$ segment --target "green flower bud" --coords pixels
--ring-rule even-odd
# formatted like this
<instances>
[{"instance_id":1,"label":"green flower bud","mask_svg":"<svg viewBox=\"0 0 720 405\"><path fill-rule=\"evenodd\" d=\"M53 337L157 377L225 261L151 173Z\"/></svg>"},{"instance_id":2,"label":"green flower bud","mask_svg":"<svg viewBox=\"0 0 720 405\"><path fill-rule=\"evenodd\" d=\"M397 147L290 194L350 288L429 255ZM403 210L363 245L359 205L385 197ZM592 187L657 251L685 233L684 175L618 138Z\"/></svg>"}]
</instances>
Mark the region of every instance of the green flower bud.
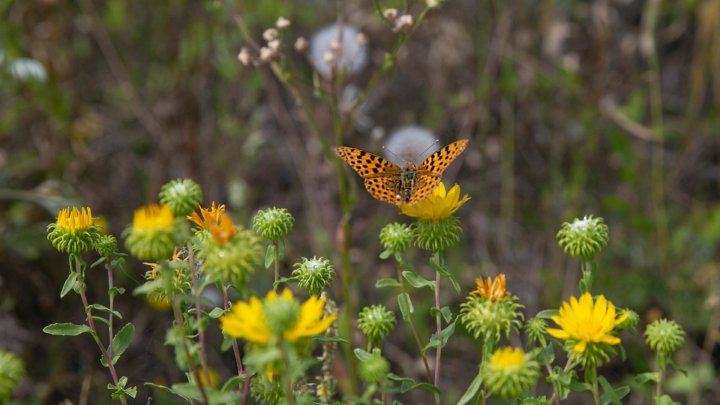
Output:
<instances>
[{"instance_id":1,"label":"green flower bud","mask_svg":"<svg viewBox=\"0 0 720 405\"><path fill-rule=\"evenodd\" d=\"M538 362L533 359L534 355L524 353L520 348L504 347L496 350L490 361L483 362L480 373L487 390L494 394L509 399L514 399L524 392L530 389L535 383L540 374Z\"/></svg>"},{"instance_id":2,"label":"green flower bud","mask_svg":"<svg viewBox=\"0 0 720 405\"><path fill-rule=\"evenodd\" d=\"M208 276L210 282L219 282L223 284L231 283L239 287L244 286L255 271L262 258L262 247L258 238L253 232L237 227L232 236L227 242L213 238L206 238L200 242L200 248L197 256L204 261L200 271Z\"/></svg>"},{"instance_id":3,"label":"green flower bud","mask_svg":"<svg viewBox=\"0 0 720 405\"><path fill-rule=\"evenodd\" d=\"M88 251L92 249L99 235L97 228L94 222L90 208L84 207L80 209L67 207L59 211L57 219L55 223L51 223L48 227L48 238L55 249L62 253L75 254Z\"/></svg>"},{"instance_id":4,"label":"green flower bud","mask_svg":"<svg viewBox=\"0 0 720 405\"><path fill-rule=\"evenodd\" d=\"M398 223L391 223L382 228L380 235L380 240L385 250L393 254L403 253L412 244L413 236L413 232L411 227L407 225Z\"/></svg>"},{"instance_id":5,"label":"green flower bud","mask_svg":"<svg viewBox=\"0 0 720 405\"><path fill-rule=\"evenodd\" d=\"M457 243L460 239L460 235L462 232L462 228L459 223L459 219L453 216L437 221L418 220L414 225L415 242L418 247L433 252L441 252Z\"/></svg>"},{"instance_id":6,"label":"green flower bud","mask_svg":"<svg viewBox=\"0 0 720 405\"><path fill-rule=\"evenodd\" d=\"M473 294L469 296L468 301L461 305L461 320L463 324L472 335L477 339L484 341L491 338L495 343L503 336L507 337L511 331L517 331L521 324L521 321L524 317L520 310L524 306L516 302L518 298L514 296L508 296L498 301L492 301L485 299L481 296Z\"/></svg>"},{"instance_id":7,"label":"green flower bud","mask_svg":"<svg viewBox=\"0 0 720 405\"><path fill-rule=\"evenodd\" d=\"M556 236L559 245L565 253L587 260L593 259L598 252L607 245L609 231L602 218L594 218L590 215L585 217L581 220L576 218L572 223L563 223Z\"/></svg>"},{"instance_id":8,"label":"green flower bud","mask_svg":"<svg viewBox=\"0 0 720 405\"><path fill-rule=\"evenodd\" d=\"M331 283L334 278L335 274L334 268L328 259L321 257L315 257L308 259L303 257L301 263L295 263L292 275L297 278L299 287L311 295L318 295Z\"/></svg>"},{"instance_id":9,"label":"green flower bud","mask_svg":"<svg viewBox=\"0 0 720 405\"><path fill-rule=\"evenodd\" d=\"M396 323L396 318L394 314L383 305L372 305L362 309L358 316L358 326L364 335L369 339L372 344L377 346L392 330Z\"/></svg>"},{"instance_id":10,"label":"green flower bud","mask_svg":"<svg viewBox=\"0 0 720 405\"><path fill-rule=\"evenodd\" d=\"M118 253L117 241L115 237L111 235L101 235L98 239L95 245L95 250L99 255L107 258L111 258L115 257Z\"/></svg>"},{"instance_id":11,"label":"green flower bud","mask_svg":"<svg viewBox=\"0 0 720 405\"><path fill-rule=\"evenodd\" d=\"M381 355L380 350L376 348L371 352L373 354L360 363L359 371L361 379L368 384L381 382L386 378L389 372L390 368L388 361Z\"/></svg>"},{"instance_id":12,"label":"green flower bud","mask_svg":"<svg viewBox=\"0 0 720 405\"><path fill-rule=\"evenodd\" d=\"M285 237L293 227L294 223L294 218L286 208L277 208L273 207L265 210L259 210L253 219L253 228L257 234L270 241L278 241Z\"/></svg>"},{"instance_id":13,"label":"green flower bud","mask_svg":"<svg viewBox=\"0 0 720 405\"><path fill-rule=\"evenodd\" d=\"M285 404L282 385L270 382L264 376L256 375L251 378L250 385L250 393L258 404L275 405Z\"/></svg>"},{"instance_id":14,"label":"green flower bud","mask_svg":"<svg viewBox=\"0 0 720 405\"><path fill-rule=\"evenodd\" d=\"M15 387L25 375L25 370L22 360L12 352L0 351L0 403L4 403L9 397Z\"/></svg>"},{"instance_id":15,"label":"green flower bud","mask_svg":"<svg viewBox=\"0 0 720 405\"><path fill-rule=\"evenodd\" d=\"M530 396L522 399L520 403L522 405L551 405L551 402L544 396L540 397Z\"/></svg>"},{"instance_id":16,"label":"green flower bud","mask_svg":"<svg viewBox=\"0 0 720 405\"><path fill-rule=\"evenodd\" d=\"M196 183L189 179L176 179L167 183L162 186L159 195L159 200L161 204L169 206L176 217L184 217L190 214L199 206L203 199L203 195L201 187Z\"/></svg>"},{"instance_id":17,"label":"green flower bud","mask_svg":"<svg viewBox=\"0 0 720 405\"><path fill-rule=\"evenodd\" d=\"M169 206L152 204L140 208L135 211L132 225L123 232L126 246L132 255L139 259L160 260L169 258L182 238L184 223L175 219Z\"/></svg>"},{"instance_id":18,"label":"green flower bud","mask_svg":"<svg viewBox=\"0 0 720 405\"><path fill-rule=\"evenodd\" d=\"M617 327L618 330L630 329L634 333L636 331L636 327L640 320L640 317L638 313L630 309L619 309L619 316L623 316L626 312L628 315L626 319L621 323Z\"/></svg>"},{"instance_id":19,"label":"green flower bud","mask_svg":"<svg viewBox=\"0 0 720 405\"><path fill-rule=\"evenodd\" d=\"M681 326L674 321L665 319L659 319L648 325L645 332L646 341L649 347L654 351L667 354L673 353L683 345L685 333Z\"/></svg>"},{"instance_id":20,"label":"green flower bud","mask_svg":"<svg viewBox=\"0 0 720 405\"><path fill-rule=\"evenodd\" d=\"M547 324L545 320L540 318L535 317L527 321L526 326L525 326L528 337L533 341L544 344L545 340L545 332L547 328Z\"/></svg>"},{"instance_id":21,"label":"green flower bud","mask_svg":"<svg viewBox=\"0 0 720 405\"><path fill-rule=\"evenodd\" d=\"M286 331L292 328L298 321L300 314L300 305L296 300L286 298L279 294L275 299L270 300L266 300L263 306L263 311L265 322L269 329L277 336L281 336Z\"/></svg>"}]
</instances>

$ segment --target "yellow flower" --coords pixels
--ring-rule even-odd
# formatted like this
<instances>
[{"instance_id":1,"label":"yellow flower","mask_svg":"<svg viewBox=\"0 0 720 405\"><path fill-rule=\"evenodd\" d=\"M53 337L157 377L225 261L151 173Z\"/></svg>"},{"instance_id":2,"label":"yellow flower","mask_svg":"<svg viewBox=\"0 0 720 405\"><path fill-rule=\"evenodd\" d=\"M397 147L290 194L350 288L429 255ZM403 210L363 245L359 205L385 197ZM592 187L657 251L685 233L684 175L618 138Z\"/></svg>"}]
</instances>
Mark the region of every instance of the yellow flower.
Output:
<instances>
[{"instance_id":1,"label":"yellow flower","mask_svg":"<svg viewBox=\"0 0 720 405\"><path fill-rule=\"evenodd\" d=\"M171 208L164 205L150 204L136 210L134 214L132 227L135 232L152 231L169 228L173 226L174 219Z\"/></svg>"},{"instance_id":2,"label":"yellow flower","mask_svg":"<svg viewBox=\"0 0 720 405\"><path fill-rule=\"evenodd\" d=\"M401 204L400 209L402 214L424 220L439 221L448 218L470 199L469 195L465 195L460 199L461 190L459 185L455 185L447 192L445 186L441 181L433 192L424 199L412 205L406 204Z\"/></svg>"},{"instance_id":3,"label":"yellow flower","mask_svg":"<svg viewBox=\"0 0 720 405\"><path fill-rule=\"evenodd\" d=\"M295 302L293 295L289 289L285 289L279 296L275 291L270 291L262 302L256 297L251 297L248 302L241 301L234 304L230 313L224 315L221 319L221 327L224 332L233 337L261 344L268 344L273 334L266 320L265 308L275 300L282 299ZM312 337L324 332L332 323L335 319L335 314L324 317L324 300L311 296L308 300L301 304L299 314L292 324L283 332L283 338L291 342L307 337Z\"/></svg>"},{"instance_id":4,"label":"yellow flower","mask_svg":"<svg viewBox=\"0 0 720 405\"><path fill-rule=\"evenodd\" d=\"M73 232L86 230L92 226L94 223L90 207L84 207L79 210L73 206L72 211L69 207L60 210L57 220L57 227L58 227L64 230Z\"/></svg>"},{"instance_id":5,"label":"yellow flower","mask_svg":"<svg viewBox=\"0 0 720 405\"><path fill-rule=\"evenodd\" d=\"M207 387L218 388L220 385L220 378L218 374L214 369L209 367L208 372L209 381L207 381L206 375L203 369L197 369L197 375L198 381L202 386Z\"/></svg>"},{"instance_id":6,"label":"yellow flower","mask_svg":"<svg viewBox=\"0 0 720 405\"><path fill-rule=\"evenodd\" d=\"M489 276L485 282L482 278L475 279L477 289L470 294L476 294L494 302L500 300L510 294L506 290L506 278L504 274L499 274L493 280Z\"/></svg>"},{"instance_id":7,"label":"yellow flower","mask_svg":"<svg viewBox=\"0 0 720 405\"><path fill-rule=\"evenodd\" d=\"M202 228L208 231L217 242L223 244L229 241L236 234L236 228L233 223L231 218L225 211L225 205L216 206L214 201L210 209L200 207L200 215L196 212L186 218Z\"/></svg>"},{"instance_id":8,"label":"yellow flower","mask_svg":"<svg viewBox=\"0 0 720 405\"><path fill-rule=\"evenodd\" d=\"M521 349L508 346L496 350L491 359L491 366L496 369L513 370L517 369L524 365L525 361L525 354Z\"/></svg>"},{"instance_id":9,"label":"yellow flower","mask_svg":"<svg viewBox=\"0 0 720 405\"><path fill-rule=\"evenodd\" d=\"M569 302L563 302L558 315L551 318L561 329L548 328L547 333L559 339L576 341L572 349L577 353L584 352L588 344L603 343L614 345L620 343L620 338L612 335L615 327L623 322L628 316L627 312L616 318L615 306L601 294L594 303L590 293L584 293L579 300L572 296Z\"/></svg>"}]
</instances>

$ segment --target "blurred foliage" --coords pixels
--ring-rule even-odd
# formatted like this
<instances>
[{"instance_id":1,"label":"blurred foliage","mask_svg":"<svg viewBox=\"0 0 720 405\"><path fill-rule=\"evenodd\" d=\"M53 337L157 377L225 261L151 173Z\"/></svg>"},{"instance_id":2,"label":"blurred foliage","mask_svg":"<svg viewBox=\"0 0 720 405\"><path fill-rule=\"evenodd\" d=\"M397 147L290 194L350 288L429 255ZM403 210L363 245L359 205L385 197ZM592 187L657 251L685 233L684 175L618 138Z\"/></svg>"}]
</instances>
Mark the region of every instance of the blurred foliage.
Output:
<instances>
[{"instance_id":1,"label":"blurred foliage","mask_svg":"<svg viewBox=\"0 0 720 405\"><path fill-rule=\"evenodd\" d=\"M448 263L469 290L475 277L506 272L509 289L521 297L531 315L543 305L554 306L570 294L578 274L576 261L564 257L552 238L561 223L581 214L604 216L610 229L609 249L600 259L601 274L596 287L619 305L636 309L647 323L664 315L676 320L690 332L685 357L703 371L692 382L679 377L670 385L691 404L720 396L716 375L720 366L717 341L720 307L720 4L718 0L661 1L654 31L647 30L652 1L449 1L433 13L401 51L395 71L373 91L345 143L377 151L386 139L375 135L405 124L425 124L445 140L472 139L463 162L450 168L445 177L456 178L473 198L459 213L465 230L464 244L448 255ZM225 201L246 226L254 210L270 206L287 207L298 220L286 257L321 255L333 258L333 241L339 217L336 179L292 101L267 70L242 67L235 58L244 41L233 17L241 14L256 38L281 15L291 20L283 61L310 85L313 79L309 63L291 48L294 40L341 18L369 37L370 67L351 84L363 88L371 71L379 68L394 37L367 1L236 1L40 0L34 1L0 0L0 297L0 317L16 320L0 340L0 349L14 346L21 337L28 377L15 393L25 403L57 403L66 398L77 400L85 383L93 393L104 389L105 380L92 375L98 359L81 350L87 342L43 337L39 330L55 320L81 317L76 308L57 307L57 294L68 269L45 239L45 228L59 208L80 201L107 218L112 234L120 234L135 207L149 201L167 179L189 177L202 184L207 200ZM381 304L373 282L394 270L377 263L377 235L382 225L398 218L395 210L359 193L361 204L354 210L353 255L359 273L356 295ZM142 303L127 296L119 303L142 335L127 353L131 379L166 382L178 379L156 320L162 318ZM458 395L470 381L464 371L476 365L465 355L470 343L462 341L447 351L448 395ZM395 342L394 367L413 377L413 365L403 363L403 342ZM319 102L313 108L331 138L329 108ZM131 288L141 282L139 265L121 281ZM643 372L646 357L629 354L631 368ZM151 395L162 404L162 394L146 391L139 397ZM653 37L658 60L647 50ZM382 8L406 3L380 1Z\"/></svg>"}]
</instances>

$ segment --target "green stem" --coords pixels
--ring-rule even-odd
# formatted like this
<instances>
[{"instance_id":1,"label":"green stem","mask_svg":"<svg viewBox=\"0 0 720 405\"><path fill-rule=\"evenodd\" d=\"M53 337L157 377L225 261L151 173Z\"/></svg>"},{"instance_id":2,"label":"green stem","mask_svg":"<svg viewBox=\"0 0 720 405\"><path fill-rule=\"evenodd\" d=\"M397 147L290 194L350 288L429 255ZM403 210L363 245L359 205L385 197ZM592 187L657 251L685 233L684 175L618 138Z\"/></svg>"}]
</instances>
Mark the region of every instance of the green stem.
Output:
<instances>
[{"instance_id":1,"label":"green stem","mask_svg":"<svg viewBox=\"0 0 720 405\"><path fill-rule=\"evenodd\" d=\"M192 287L194 299L196 319L198 334L198 340L200 347L200 359L202 370L205 380L205 384L210 384L210 379L205 336L202 320L202 308L200 302L200 297L202 292L198 285L198 272L195 264L192 245L187 247L188 251L188 260L192 278ZM204 385L201 382L200 385Z\"/></svg>"},{"instance_id":2,"label":"green stem","mask_svg":"<svg viewBox=\"0 0 720 405\"><path fill-rule=\"evenodd\" d=\"M89 304L85 291L86 287L85 282L84 271L82 268L81 259L75 255L71 256L71 260L74 264L72 271L75 271L78 275L79 289L79 293L86 315L86 319L89 327L92 331L91 334L101 353L107 364L114 384L117 385L119 381L118 375L114 366L112 363L112 358L110 352L107 351L100 338L92 317L91 311L88 310ZM123 405L127 405L127 401L125 397L121 395L120 400ZM109 341L112 342L112 334Z\"/></svg>"},{"instance_id":3,"label":"green stem","mask_svg":"<svg viewBox=\"0 0 720 405\"><path fill-rule=\"evenodd\" d=\"M279 244L277 240L273 240L272 242L274 247L274 262L275 280L273 285L274 287L274 291L277 292L279 282L280 274L280 265Z\"/></svg>"},{"instance_id":4,"label":"green stem","mask_svg":"<svg viewBox=\"0 0 720 405\"><path fill-rule=\"evenodd\" d=\"M442 328L442 319L440 309L440 288L441 274L436 271L436 277L434 291L436 314L436 337L439 341L439 343L436 352L435 364L434 383L435 387L439 387L440 377L440 372L442 349L442 340L441 336ZM443 265L442 257L440 252L435 252L435 256L438 264Z\"/></svg>"},{"instance_id":5,"label":"green stem","mask_svg":"<svg viewBox=\"0 0 720 405\"><path fill-rule=\"evenodd\" d=\"M200 383L195 365L190 353L185 334L185 329L179 302L178 301L174 293L173 292L171 299L176 328L182 332L181 341L181 347L185 356L191 377L190 378L195 380L196 385L203 399L203 403L207 405L211 405L210 404L204 385ZM170 286L170 290L174 287ZM195 402L192 400L191 404Z\"/></svg>"},{"instance_id":6,"label":"green stem","mask_svg":"<svg viewBox=\"0 0 720 405\"><path fill-rule=\"evenodd\" d=\"M422 350L423 349L412 314L408 314L408 322L411 328L412 333L420 355L421 356L426 373L427 379L428 382L433 381L432 375L430 369L428 361L426 356ZM401 275L400 268L398 267L396 268L398 281L400 284L401 292L407 294L407 289L404 280ZM439 404L438 400L435 402Z\"/></svg>"},{"instance_id":7,"label":"green stem","mask_svg":"<svg viewBox=\"0 0 720 405\"><path fill-rule=\"evenodd\" d=\"M290 368L288 363L289 359L286 342L281 342L281 355L283 363L286 367L282 374L282 378L285 391L285 404L290 405L294 405L295 401L294 394L292 388L293 383L290 374L289 370Z\"/></svg>"},{"instance_id":8,"label":"green stem","mask_svg":"<svg viewBox=\"0 0 720 405\"><path fill-rule=\"evenodd\" d=\"M598 384L597 372L597 368L593 367L590 371L590 373L592 380L592 391L594 403L596 405L600 405L599 389Z\"/></svg>"}]
</instances>

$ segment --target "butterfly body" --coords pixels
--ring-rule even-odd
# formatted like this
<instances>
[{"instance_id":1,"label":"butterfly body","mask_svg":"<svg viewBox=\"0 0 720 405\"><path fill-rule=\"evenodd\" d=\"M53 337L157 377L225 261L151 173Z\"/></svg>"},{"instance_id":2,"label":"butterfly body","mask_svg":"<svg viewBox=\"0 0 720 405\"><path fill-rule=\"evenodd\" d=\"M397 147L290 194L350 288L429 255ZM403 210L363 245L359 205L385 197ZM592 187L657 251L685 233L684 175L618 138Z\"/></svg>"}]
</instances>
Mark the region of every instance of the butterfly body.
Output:
<instances>
[{"instance_id":1,"label":"butterfly body","mask_svg":"<svg viewBox=\"0 0 720 405\"><path fill-rule=\"evenodd\" d=\"M381 157L362 150L350 147L340 147L336 148L337 155L354 169L364 180L365 189L375 198L395 205L412 204L421 200L429 194L440 181L442 173L457 156L466 148L467 140L460 140L448 145L427 157L420 165L416 166L411 162L407 162L403 168Z\"/></svg>"}]
</instances>

